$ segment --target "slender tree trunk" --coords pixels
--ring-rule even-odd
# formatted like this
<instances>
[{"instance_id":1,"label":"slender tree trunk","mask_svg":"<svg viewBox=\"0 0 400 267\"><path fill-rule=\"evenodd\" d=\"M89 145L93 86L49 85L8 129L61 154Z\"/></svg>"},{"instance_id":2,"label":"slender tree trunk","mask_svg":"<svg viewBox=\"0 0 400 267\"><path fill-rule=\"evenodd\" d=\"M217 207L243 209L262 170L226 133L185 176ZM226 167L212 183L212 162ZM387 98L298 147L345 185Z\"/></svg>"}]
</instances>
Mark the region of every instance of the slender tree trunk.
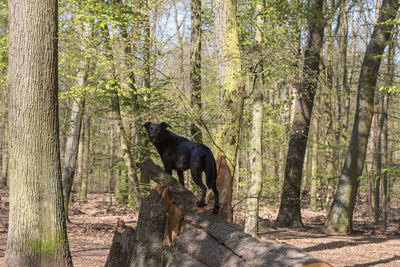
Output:
<instances>
[{"instance_id":1,"label":"slender tree trunk","mask_svg":"<svg viewBox=\"0 0 400 267\"><path fill-rule=\"evenodd\" d=\"M323 14L323 0L310 0L310 8L314 11L313 16L309 18L307 44L305 52L305 60L303 70L304 76L297 88L298 92L296 101L293 125L290 134L283 187L281 198L281 203L279 213L275 223L276 226L287 226L302 227L300 207L300 193L302 172L312 110L319 74L320 55L323 44L324 25Z\"/></svg>"},{"instance_id":2,"label":"slender tree trunk","mask_svg":"<svg viewBox=\"0 0 400 267\"><path fill-rule=\"evenodd\" d=\"M335 175L335 156L337 152L338 142L338 131L340 131L339 123L341 123L342 104L343 100L339 79L340 75L336 75L338 87L334 85L333 57L333 44L335 37L335 32L332 34L333 18L328 20L326 28L326 42L325 40L326 57L325 61L326 81L327 88L322 87L321 89L322 107L329 116L329 123L327 131L325 133L326 136L325 141L327 147L325 155L326 163L326 175L327 179L326 196L326 209L328 211L333 200ZM343 15L341 12L339 18L341 29L344 27L343 23ZM335 2L330 0L331 12L334 12Z\"/></svg>"},{"instance_id":3,"label":"slender tree trunk","mask_svg":"<svg viewBox=\"0 0 400 267\"><path fill-rule=\"evenodd\" d=\"M311 209L316 210L317 208L317 182L318 176L317 178L318 164L318 122L317 120L315 125L317 129L315 129L314 140L314 141L311 154L312 154L311 165L311 184L310 193L311 201L310 203Z\"/></svg>"},{"instance_id":4,"label":"slender tree trunk","mask_svg":"<svg viewBox=\"0 0 400 267\"><path fill-rule=\"evenodd\" d=\"M112 194L114 190L115 171L114 170L115 166L114 165L115 161L114 159L115 155L114 138L114 124L112 124L110 128L110 140L109 149L110 153L109 170L110 170L109 175L109 202L110 208L112 205Z\"/></svg>"},{"instance_id":5,"label":"slender tree trunk","mask_svg":"<svg viewBox=\"0 0 400 267\"><path fill-rule=\"evenodd\" d=\"M259 202L259 198L262 188L262 177L263 173L262 158L262 136L263 114L263 104L262 82L260 81L254 93L253 114L252 137L250 145L250 157L251 179L248 190L246 204L246 214L245 227L244 231L254 237L258 237L258 224Z\"/></svg>"},{"instance_id":6,"label":"slender tree trunk","mask_svg":"<svg viewBox=\"0 0 400 267\"><path fill-rule=\"evenodd\" d=\"M0 110L1 114L0 119L1 124L0 125L0 154L0 188L7 188L8 163L8 157L9 159L8 150L8 125L7 116L8 118L7 111L7 88L5 87L0 89ZM6 73L2 73L3 77L6 77ZM3 25L6 27L8 25Z\"/></svg>"},{"instance_id":7,"label":"slender tree trunk","mask_svg":"<svg viewBox=\"0 0 400 267\"><path fill-rule=\"evenodd\" d=\"M242 117L243 108L245 93L245 84L242 76L241 55L237 30L236 0L214 0L215 27L216 45L216 52L219 65L219 80L222 87L222 104L224 108L224 122L219 131L216 139L216 143L226 158L231 171L234 172L235 168L237 150L239 142L241 117Z\"/></svg>"},{"instance_id":8,"label":"slender tree trunk","mask_svg":"<svg viewBox=\"0 0 400 267\"><path fill-rule=\"evenodd\" d=\"M67 135L64 158L64 165L62 169L62 179L64 195L64 205L67 221L69 221L68 213L70 197L76 165L81 129L83 115L85 107L85 95L77 98L73 99L69 123L71 125ZM79 26L77 27L81 40L79 47L80 52L83 58L82 58L77 75L76 87L80 88L86 84L87 80L89 64L89 60L83 56L87 47L90 33L90 24L86 22L82 25L83 30Z\"/></svg>"},{"instance_id":9,"label":"slender tree trunk","mask_svg":"<svg viewBox=\"0 0 400 267\"><path fill-rule=\"evenodd\" d=\"M9 158L8 149L8 145L5 143L3 143L2 152L2 161L0 177L0 188L4 188L7 187L8 181L8 166Z\"/></svg>"},{"instance_id":10,"label":"slender tree trunk","mask_svg":"<svg viewBox=\"0 0 400 267\"><path fill-rule=\"evenodd\" d=\"M332 203L333 201L335 185L334 184L334 178L336 171L335 173L334 166L334 152L330 145L328 144L327 158L326 161L327 184L326 195L326 213L328 214Z\"/></svg>"},{"instance_id":11,"label":"slender tree trunk","mask_svg":"<svg viewBox=\"0 0 400 267\"><path fill-rule=\"evenodd\" d=\"M136 49L129 37L127 27L124 25L120 26L121 30L121 38L123 42L125 58L124 59L124 67L122 71L119 71L121 76L121 80L127 81L127 89L130 93L132 114L130 121L131 127L131 133L130 144L134 144L137 149L140 148L147 147L148 143L147 138L140 133L139 129L138 120L140 109L140 104L138 100L137 90L136 77L134 70L134 64L132 60L134 56ZM150 65L148 65L148 71L146 67L145 76L145 87L150 88ZM147 177L140 176L140 181L142 185L148 185L150 181ZM141 159L148 155L148 153L142 149L139 154ZM147 38L150 38L150 34L149 36L145 36L147 43ZM117 61L114 66L118 66ZM118 51L114 51L114 53L118 53Z\"/></svg>"},{"instance_id":12,"label":"slender tree trunk","mask_svg":"<svg viewBox=\"0 0 400 267\"><path fill-rule=\"evenodd\" d=\"M119 135L121 147L121 150L128 176L128 180L130 184L132 192L132 196L135 202L137 207L140 207L141 199L138 178L137 176L132 153L130 149L130 143L126 133L122 118L120 106L120 102L118 92L118 88L119 88L116 76L115 61L112 51L112 39L109 35L109 31L107 27L103 29L104 31L105 44L106 44L108 50L107 55L108 60L111 62L110 73L110 90L109 90L111 102L111 109L113 114L113 118L117 125L117 134Z\"/></svg>"},{"instance_id":13,"label":"slender tree trunk","mask_svg":"<svg viewBox=\"0 0 400 267\"><path fill-rule=\"evenodd\" d=\"M378 114L376 114L377 122L376 141L375 150L376 174L375 186L374 199L374 222L377 223L379 222L380 212L380 191L382 171L382 136L384 124L384 118L383 114L384 110L384 106L385 96L383 91L380 94L378 105Z\"/></svg>"},{"instance_id":14,"label":"slender tree trunk","mask_svg":"<svg viewBox=\"0 0 400 267\"><path fill-rule=\"evenodd\" d=\"M1 118L1 129L0 150L0 154L1 152L0 159L1 163L0 174L0 188L5 188L7 187L8 166L8 160L9 156L8 149L8 130L7 111L6 102L7 104L6 98L7 100L7 94L5 91L4 98L4 104L0 104L3 114Z\"/></svg>"},{"instance_id":15,"label":"slender tree trunk","mask_svg":"<svg viewBox=\"0 0 400 267\"><path fill-rule=\"evenodd\" d=\"M244 232L249 234L254 237L258 237L258 225L259 203L259 199L262 188L263 173L262 158L262 136L264 105L264 99L263 95L264 85L264 78L261 73L257 73L255 78L256 80L254 91L252 113L253 117L252 126L252 131L250 145L250 157L251 179L248 189L246 203L246 214ZM257 28L255 36L256 47L261 49L262 37L260 30L263 25L263 20L260 15L264 7L262 2L256 3L257 21L256 20ZM259 65L262 67L264 63L260 62Z\"/></svg>"},{"instance_id":16,"label":"slender tree trunk","mask_svg":"<svg viewBox=\"0 0 400 267\"><path fill-rule=\"evenodd\" d=\"M144 76L144 86L147 90L151 89L151 53L152 47L151 36L151 32L150 13L149 0L145 0L144 13L144 33L143 54L143 58L144 64L143 68Z\"/></svg>"},{"instance_id":17,"label":"slender tree trunk","mask_svg":"<svg viewBox=\"0 0 400 267\"><path fill-rule=\"evenodd\" d=\"M79 196L79 202L81 202L80 196L82 195L81 189L82 189L83 172L84 158L84 148L85 138L85 134L84 125L81 129L80 139L78 147L77 166L77 170L75 175L75 179L77 179Z\"/></svg>"},{"instance_id":18,"label":"slender tree trunk","mask_svg":"<svg viewBox=\"0 0 400 267\"><path fill-rule=\"evenodd\" d=\"M341 1L340 8L340 28L339 32L340 48L339 64L342 76L338 75L338 85L336 89L336 100L334 95L332 95L330 104L331 108L331 112L335 109L333 106L336 102L336 117L333 113L331 116L332 120L331 124L332 132L329 136L328 147L329 145L329 150L332 155L328 155L327 164L327 175L328 179L327 192L326 210L328 214L332 204L336 186L335 177L337 177L338 169L342 161L340 145L347 139L347 132L349 120L349 112L351 99L348 78L347 58L348 36L348 17L346 7L346 1Z\"/></svg>"},{"instance_id":19,"label":"slender tree trunk","mask_svg":"<svg viewBox=\"0 0 400 267\"><path fill-rule=\"evenodd\" d=\"M384 92L384 104L383 102L384 107L382 116L384 117L383 139L383 144L384 162L384 166L386 169L389 165L388 156L388 119L387 114L389 106L389 97L387 92ZM387 227L387 214L388 206L387 208L388 200L388 176L387 171L383 171L382 186L382 190L383 188L382 197L382 213L383 227L386 231Z\"/></svg>"},{"instance_id":20,"label":"slender tree trunk","mask_svg":"<svg viewBox=\"0 0 400 267\"><path fill-rule=\"evenodd\" d=\"M351 137L346 158L339 181L338 188L336 192L333 205L325 224L326 229L331 231L348 232L352 232L352 220L355 201L359 183L358 179L362 172L365 158L374 107L374 101L375 89L381 58L393 27L393 23L384 23L395 18L398 10L398 3L394 0L383 0L378 21L378 23L374 26L374 30L366 50L361 70L359 81L356 113Z\"/></svg>"},{"instance_id":21,"label":"slender tree trunk","mask_svg":"<svg viewBox=\"0 0 400 267\"><path fill-rule=\"evenodd\" d=\"M374 188L373 184L375 179L374 164L374 157L376 141L375 134L376 124L375 122L377 117L376 114L376 96L374 96L373 107L372 120L370 128L371 128L369 136L369 161L367 165L366 172L368 177L368 181L367 200L371 210L372 213L375 209L374 204L375 206L374 195Z\"/></svg>"},{"instance_id":22,"label":"slender tree trunk","mask_svg":"<svg viewBox=\"0 0 400 267\"><path fill-rule=\"evenodd\" d=\"M20 0L9 0L8 4L9 24L9 56L8 97L9 147L10 207L7 246L3 266L73 266L69 248L63 203L63 196L61 178L58 111L58 59L57 53L58 11L57 1L51 0L34 1Z\"/></svg>"},{"instance_id":23,"label":"slender tree trunk","mask_svg":"<svg viewBox=\"0 0 400 267\"><path fill-rule=\"evenodd\" d=\"M388 120L389 100L389 96L388 92L383 92L384 94L383 106L382 115L384 117L383 138L384 167L384 168L388 168L390 163L389 161L388 130ZM393 86L394 77L395 73L395 64L394 60L395 54L395 49L397 42L397 35L392 33L392 37L389 43L387 66L388 64L387 79L387 86ZM388 176L387 171L384 171L382 181L383 185L382 186L383 190L382 195L382 208L383 224L383 228L386 229L387 227L387 215L388 193ZM397 31L397 27L395 27L394 32L395 34Z\"/></svg>"},{"instance_id":24,"label":"slender tree trunk","mask_svg":"<svg viewBox=\"0 0 400 267\"><path fill-rule=\"evenodd\" d=\"M179 58L178 79L178 87L180 91L183 91L185 75L184 60L184 54L183 35L185 34L181 34L181 29L180 31L181 26L178 21L178 17L177 0L174 0L172 4L174 12L174 19L176 31L176 33L179 49ZM184 32L185 25L183 25L183 32ZM183 24L185 23L185 20L183 20Z\"/></svg>"},{"instance_id":25,"label":"slender tree trunk","mask_svg":"<svg viewBox=\"0 0 400 267\"><path fill-rule=\"evenodd\" d=\"M190 78L191 100L191 105L195 112L199 117L200 119L195 118L199 122L201 118L202 105L201 92L201 46L202 32L201 25L202 21L201 17L202 11L201 4L201 0L191 0L191 22L190 57ZM191 135L194 141L197 142L202 143L202 134L201 130L197 127L195 123L191 123L190 128Z\"/></svg>"},{"instance_id":26,"label":"slender tree trunk","mask_svg":"<svg viewBox=\"0 0 400 267\"><path fill-rule=\"evenodd\" d=\"M80 196L79 198L81 203L87 203L87 193L89 176L90 160L90 152L89 148L90 144L90 117L87 115L85 115L83 124L84 138L83 138L82 169L81 175L82 175L80 191Z\"/></svg>"},{"instance_id":27,"label":"slender tree trunk","mask_svg":"<svg viewBox=\"0 0 400 267\"><path fill-rule=\"evenodd\" d=\"M130 145L127 137L123 123L120 109L118 93L116 92L116 88L110 91L112 106L112 110L114 114L114 118L117 122L117 133L120 138L121 150L122 154L127 170L128 176L128 180L130 184L132 191L134 201L139 208L141 203L141 198L140 193L139 184L134 163L133 156L130 149Z\"/></svg>"},{"instance_id":28,"label":"slender tree trunk","mask_svg":"<svg viewBox=\"0 0 400 267\"><path fill-rule=\"evenodd\" d=\"M62 179L64 195L64 208L66 215L67 220L69 221L68 214L68 209L70 197L76 165L80 135L82 119L85 102L85 98L84 97L80 98L77 98L73 100L70 122L72 124L68 134L68 136L65 148L64 165L62 169ZM84 84L83 78L81 81L80 74L78 74L78 83L83 83L78 86L82 86Z\"/></svg>"}]
</instances>

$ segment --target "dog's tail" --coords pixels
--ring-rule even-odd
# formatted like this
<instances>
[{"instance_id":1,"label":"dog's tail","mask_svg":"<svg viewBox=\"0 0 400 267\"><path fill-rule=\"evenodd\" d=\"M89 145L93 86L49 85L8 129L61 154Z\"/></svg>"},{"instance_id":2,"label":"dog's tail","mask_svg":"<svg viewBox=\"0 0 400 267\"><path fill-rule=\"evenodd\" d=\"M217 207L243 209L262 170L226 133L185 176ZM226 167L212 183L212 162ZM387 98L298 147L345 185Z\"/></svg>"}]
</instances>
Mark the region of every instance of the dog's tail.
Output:
<instances>
[{"instance_id":1,"label":"dog's tail","mask_svg":"<svg viewBox=\"0 0 400 267\"><path fill-rule=\"evenodd\" d=\"M217 172L215 159L211 150L207 148L206 151L205 163L205 167L206 183L208 188L211 189L215 187L216 185Z\"/></svg>"}]
</instances>

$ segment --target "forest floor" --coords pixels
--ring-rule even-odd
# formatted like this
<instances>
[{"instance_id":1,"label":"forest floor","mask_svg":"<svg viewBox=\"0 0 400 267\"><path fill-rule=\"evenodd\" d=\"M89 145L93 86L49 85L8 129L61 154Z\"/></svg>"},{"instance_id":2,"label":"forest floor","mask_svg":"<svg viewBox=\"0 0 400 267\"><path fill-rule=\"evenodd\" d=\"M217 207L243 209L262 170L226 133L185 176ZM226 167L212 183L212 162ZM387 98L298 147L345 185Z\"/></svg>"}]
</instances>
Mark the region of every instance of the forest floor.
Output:
<instances>
[{"instance_id":1,"label":"forest floor","mask_svg":"<svg viewBox=\"0 0 400 267\"><path fill-rule=\"evenodd\" d=\"M389 228L384 232L380 224L375 224L366 211L367 207L363 201L359 201L356 207L353 226L355 235L327 234L322 231L322 226L325 219L325 210L314 212L306 208L302 210L303 223L306 227L300 230L296 230L283 228L275 229L271 227L278 208L262 207L260 214L260 233L261 241L289 244L301 248L310 254L335 266L400 266L400 216L399 209L392 207ZM127 225L136 226L137 215L128 208L117 207L114 203L110 208L109 195L105 194L89 194L87 204L72 203L70 210L70 218L73 224L68 224L68 234L74 266L80 267L104 266L112 240L115 227L118 218L124 219ZM8 218L8 193L4 190L0 190L0 265L2 265L6 246ZM237 205L235 209L235 221L239 226L243 225L243 206Z\"/></svg>"}]
</instances>

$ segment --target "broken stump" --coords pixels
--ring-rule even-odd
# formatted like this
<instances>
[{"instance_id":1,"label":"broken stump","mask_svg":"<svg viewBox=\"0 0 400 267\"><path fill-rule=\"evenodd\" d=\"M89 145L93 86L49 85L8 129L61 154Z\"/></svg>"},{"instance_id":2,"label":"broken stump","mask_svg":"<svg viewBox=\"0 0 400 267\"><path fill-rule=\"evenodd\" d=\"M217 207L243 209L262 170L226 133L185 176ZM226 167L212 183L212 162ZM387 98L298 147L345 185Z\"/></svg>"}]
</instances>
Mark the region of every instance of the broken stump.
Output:
<instances>
[{"instance_id":1,"label":"broken stump","mask_svg":"<svg viewBox=\"0 0 400 267\"><path fill-rule=\"evenodd\" d=\"M126 226L124 221L122 219L118 219L117 223L117 227L115 231L111 247L106 262L105 267L128 267L133 252L134 238L134 230L131 226Z\"/></svg>"}]
</instances>

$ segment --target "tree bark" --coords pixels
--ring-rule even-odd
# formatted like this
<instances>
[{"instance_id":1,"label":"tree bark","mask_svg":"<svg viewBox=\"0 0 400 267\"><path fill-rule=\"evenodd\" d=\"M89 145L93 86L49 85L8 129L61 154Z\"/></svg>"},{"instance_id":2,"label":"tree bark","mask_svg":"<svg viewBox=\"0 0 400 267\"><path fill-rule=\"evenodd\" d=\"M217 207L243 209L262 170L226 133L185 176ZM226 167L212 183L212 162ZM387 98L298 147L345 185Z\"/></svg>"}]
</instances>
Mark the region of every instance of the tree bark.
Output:
<instances>
[{"instance_id":1,"label":"tree bark","mask_svg":"<svg viewBox=\"0 0 400 267\"><path fill-rule=\"evenodd\" d=\"M224 156L218 155L216 162L217 176L216 180L217 188L219 193L220 213L223 218L229 222L233 222L233 209L232 205L233 183L233 177L229 168L226 158ZM214 199L212 190L209 197Z\"/></svg>"},{"instance_id":2,"label":"tree bark","mask_svg":"<svg viewBox=\"0 0 400 267\"><path fill-rule=\"evenodd\" d=\"M191 0L191 19L190 54L190 78L191 100L191 105L195 112L201 118L199 119L195 119L199 122L201 119L202 103L201 84L201 49L202 31L201 27L202 19L202 15L201 0ZM195 142L202 143L202 134L201 129L198 128L195 123L191 123L190 128L191 136Z\"/></svg>"},{"instance_id":3,"label":"tree bark","mask_svg":"<svg viewBox=\"0 0 400 267\"><path fill-rule=\"evenodd\" d=\"M75 176L75 179L77 179L78 189L78 195L80 198L81 194L81 186L83 178L83 174L84 156L84 144L85 136L84 125L81 129L80 139L78 147L77 164L77 168Z\"/></svg>"},{"instance_id":4,"label":"tree bark","mask_svg":"<svg viewBox=\"0 0 400 267\"><path fill-rule=\"evenodd\" d=\"M58 58L57 54L58 12L57 1L51 0L34 1L18 0L9 0L8 4L9 24L9 51L8 102L9 142L10 212L7 245L3 266L73 266L69 248L63 203L63 196L61 178L58 109Z\"/></svg>"},{"instance_id":5,"label":"tree bark","mask_svg":"<svg viewBox=\"0 0 400 267\"><path fill-rule=\"evenodd\" d=\"M130 143L126 133L122 118L120 106L120 102L119 98L118 91L119 86L117 81L115 65L116 63L113 54L110 33L106 26L103 30L106 45L107 49L107 58L110 62L111 67L109 71L110 79L109 89L111 104L111 108L113 115L114 119L117 124L117 133L120 138L121 150L128 176L128 180L131 187L133 200L134 200L137 207L140 207L141 203L141 198L138 179L134 165L134 161L132 153L130 149Z\"/></svg>"},{"instance_id":6,"label":"tree bark","mask_svg":"<svg viewBox=\"0 0 400 267\"><path fill-rule=\"evenodd\" d=\"M200 213L191 216L187 216L188 223L184 227L178 239L175 252L167 265L168 267L177 266L258 266L267 266L288 267L293 266L306 267L328 267L332 265L321 261L307 254L300 249L284 244L280 244L264 242L259 242L255 239L241 231L235 226L221 219ZM192 261L196 265L191 265Z\"/></svg>"},{"instance_id":7,"label":"tree bark","mask_svg":"<svg viewBox=\"0 0 400 267\"><path fill-rule=\"evenodd\" d=\"M164 266L166 261L164 253L164 249L163 245L164 241L164 234L166 226L166 211L162 197L155 190L151 190L149 196L144 199L139 211L138 222L136 230L136 234L134 243L133 254L131 258L129 267L153 267Z\"/></svg>"},{"instance_id":8,"label":"tree bark","mask_svg":"<svg viewBox=\"0 0 400 267\"><path fill-rule=\"evenodd\" d=\"M384 107L382 116L384 117L383 139L384 162L384 167L386 168L389 166L388 153L388 118L387 114L389 106L389 96L387 92L383 92L385 93L384 102ZM382 186L382 191L383 189L382 196L382 224L384 229L386 230L387 228L387 223L388 217L387 219L388 207L388 175L387 170L383 171Z\"/></svg>"},{"instance_id":9,"label":"tree bark","mask_svg":"<svg viewBox=\"0 0 400 267\"><path fill-rule=\"evenodd\" d=\"M130 149L130 144L127 137L123 123L120 109L119 98L118 94L116 89L111 89L110 92L112 109L114 116L114 118L117 122L117 132L120 138L120 141L122 154L127 171L128 176L128 180L130 184L132 191L134 200L137 207L140 207L141 203L141 198L138 179L137 176L132 153Z\"/></svg>"},{"instance_id":10,"label":"tree bark","mask_svg":"<svg viewBox=\"0 0 400 267\"><path fill-rule=\"evenodd\" d=\"M83 115L85 107L85 93L81 92L82 96L73 99L69 123L71 124L67 136L64 158L64 164L62 170L62 178L64 197L64 208L68 222L69 220L68 214L70 197L76 165L81 129ZM89 60L83 56L78 68L76 87L81 88L86 85L89 65ZM80 37L79 49L82 56L84 54L88 44L90 31L90 24L86 22L82 25L83 31L78 24L77 30Z\"/></svg>"},{"instance_id":11,"label":"tree bark","mask_svg":"<svg viewBox=\"0 0 400 267\"><path fill-rule=\"evenodd\" d=\"M64 195L64 209L68 221L68 209L73 180L74 175L76 167L76 162L80 137L81 128L83 113L85 102L85 98L77 98L73 100L71 114L70 123L72 124L68 134L68 136L65 148L64 165L62 169L62 179ZM79 76L82 74L78 74L78 79L79 86L83 86L86 79L80 79Z\"/></svg>"},{"instance_id":12,"label":"tree bark","mask_svg":"<svg viewBox=\"0 0 400 267\"><path fill-rule=\"evenodd\" d=\"M327 218L325 225L327 231L352 232L352 219L356 195L359 183L358 177L361 175L365 159L374 106L374 101L375 89L381 58L390 35L393 24L387 22L395 19L399 4L394 0L383 0L379 13L378 23L374 26L374 30L369 43L367 47L360 73L355 118L351 137L346 158L339 181L332 208Z\"/></svg>"},{"instance_id":13,"label":"tree bark","mask_svg":"<svg viewBox=\"0 0 400 267\"><path fill-rule=\"evenodd\" d=\"M85 115L83 125L84 137L82 140L83 144L82 156L82 160L81 179L80 188L79 193L80 191L79 201L82 203L87 203L87 199L88 183L89 178L90 158L90 148L89 150L90 144L90 117L87 115Z\"/></svg>"},{"instance_id":14,"label":"tree bark","mask_svg":"<svg viewBox=\"0 0 400 267\"><path fill-rule=\"evenodd\" d=\"M388 122L389 100L389 92L384 92L383 108L382 112L383 112L382 116L384 117L383 138L384 163L384 168L388 168L390 164L389 159L388 142L389 144L388 135L389 137L388 130ZM393 86L394 79L395 75L395 65L394 61L395 53L395 49L397 42L397 34L392 34L392 37L389 43L387 65L388 65L387 76L387 86ZM386 229L387 227L387 215L388 193L388 175L387 171L384 171L383 175L382 184L383 182L382 189L383 189L382 196L382 204L383 228ZM397 26L394 30L394 33L397 31Z\"/></svg>"},{"instance_id":15,"label":"tree bark","mask_svg":"<svg viewBox=\"0 0 400 267\"><path fill-rule=\"evenodd\" d=\"M115 192L115 186L114 188L115 180L115 157L114 136L114 124L112 124L110 128L110 136L109 151L110 155L109 166L109 205L111 208L112 204L112 193Z\"/></svg>"},{"instance_id":16,"label":"tree bark","mask_svg":"<svg viewBox=\"0 0 400 267\"><path fill-rule=\"evenodd\" d=\"M311 180L310 195L311 199L310 202L310 206L312 210L316 210L317 208L317 181L318 155L318 123L317 121L315 125L316 127L314 137L314 144L313 142L311 157L312 157L311 162Z\"/></svg>"},{"instance_id":17,"label":"tree bark","mask_svg":"<svg viewBox=\"0 0 400 267\"><path fill-rule=\"evenodd\" d=\"M384 92L380 92L380 95L377 107L378 113L376 116L377 123L376 140L374 155L375 155L376 171L375 187L374 194L374 222L377 223L379 222L380 214L380 191L382 172L382 136L384 124L384 118L383 114L384 110L384 103L385 97Z\"/></svg>"},{"instance_id":18,"label":"tree bark","mask_svg":"<svg viewBox=\"0 0 400 267\"><path fill-rule=\"evenodd\" d=\"M263 75L261 73L257 73L255 78L256 80L253 96L253 101L252 114L253 116L250 146L250 158L251 178L247 194L246 205L246 210L244 232L256 238L258 237L258 229L259 199L262 188L263 176L262 149L264 101L264 97L263 93L264 87ZM257 23L255 38L256 46L261 49L262 37L260 29L263 27L263 21L261 14L265 6L259 1L256 5L257 18L256 25ZM264 66L262 62L259 62L260 66Z\"/></svg>"},{"instance_id":19,"label":"tree bark","mask_svg":"<svg viewBox=\"0 0 400 267\"><path fill-rule=\"evenodd\" d=\"M290 134L282 193L281 198L281 203L277 219L274 225L284 227L302 227L300 207L300 193L302 172L306 147L307 143L312 109L319 75L320 54L323 44L324 25L323 14L323 0L310 0L310 8L314 11L313 16L308 19L308 33L307 46L305 52L305 59L302 80L297 89L298 91L296 101L293 125Z\"/></svg>"},{"instance_id":20,"label":"tree bark","mask_svg":"<svg viewBox=\"0 0 400 267\"><path fill-rule=\"evenodd\" d=\"M236 0L214 0L215 27L216 45L216 51L219 68L219 79L222 90L222 104L224 111L224 122L220 129L216 138L216 144L222 151L228 162L231 172L235 171L236 158L240 134L240 125L242 116L245 93L245 84L242 76L241 57L237 28Z\"/></svg>"},{"instance_id":21,"label":"tree bark","mask_svg":"<svg viewBox=\"0 0 400 267\"><path fill-rule=\"evenodd\" d=\"M143 80L144 78L144 87L148 90L152 89L151 88L151 53L152 49L151 34L150 10L149 3L150 0L145 0L145 4L143 9L144 23L144 31L143 56L144 65L143 67L144 75Z\"/></svg>"},{"instance_id":22,"label":"tree bark","mask_svg":"<svg viewBox=\"0 0 400 267\"><path fill-rule=\"evenodd\" d=\"M8 166L9 160L8 145L5 143L3 143L2 152L2 161L0 177L0 188L6 188L9 181L8 176Z\"/></svg>"},{"instance_id":23,"label":"tree bark","mask_svg":"<svg viewBox=\"0 0 400 267\"><path fill-rule=\"evenodd\" d=\"M134 246L134 242L135 232L133 228L125 225L125 223L122 219L118 219L117 225L117 229L114 231L114 235L109 253L106 262L105 267L128 267L130 263L130 260L132 256Z\"/></svg>"}]
</instances>

